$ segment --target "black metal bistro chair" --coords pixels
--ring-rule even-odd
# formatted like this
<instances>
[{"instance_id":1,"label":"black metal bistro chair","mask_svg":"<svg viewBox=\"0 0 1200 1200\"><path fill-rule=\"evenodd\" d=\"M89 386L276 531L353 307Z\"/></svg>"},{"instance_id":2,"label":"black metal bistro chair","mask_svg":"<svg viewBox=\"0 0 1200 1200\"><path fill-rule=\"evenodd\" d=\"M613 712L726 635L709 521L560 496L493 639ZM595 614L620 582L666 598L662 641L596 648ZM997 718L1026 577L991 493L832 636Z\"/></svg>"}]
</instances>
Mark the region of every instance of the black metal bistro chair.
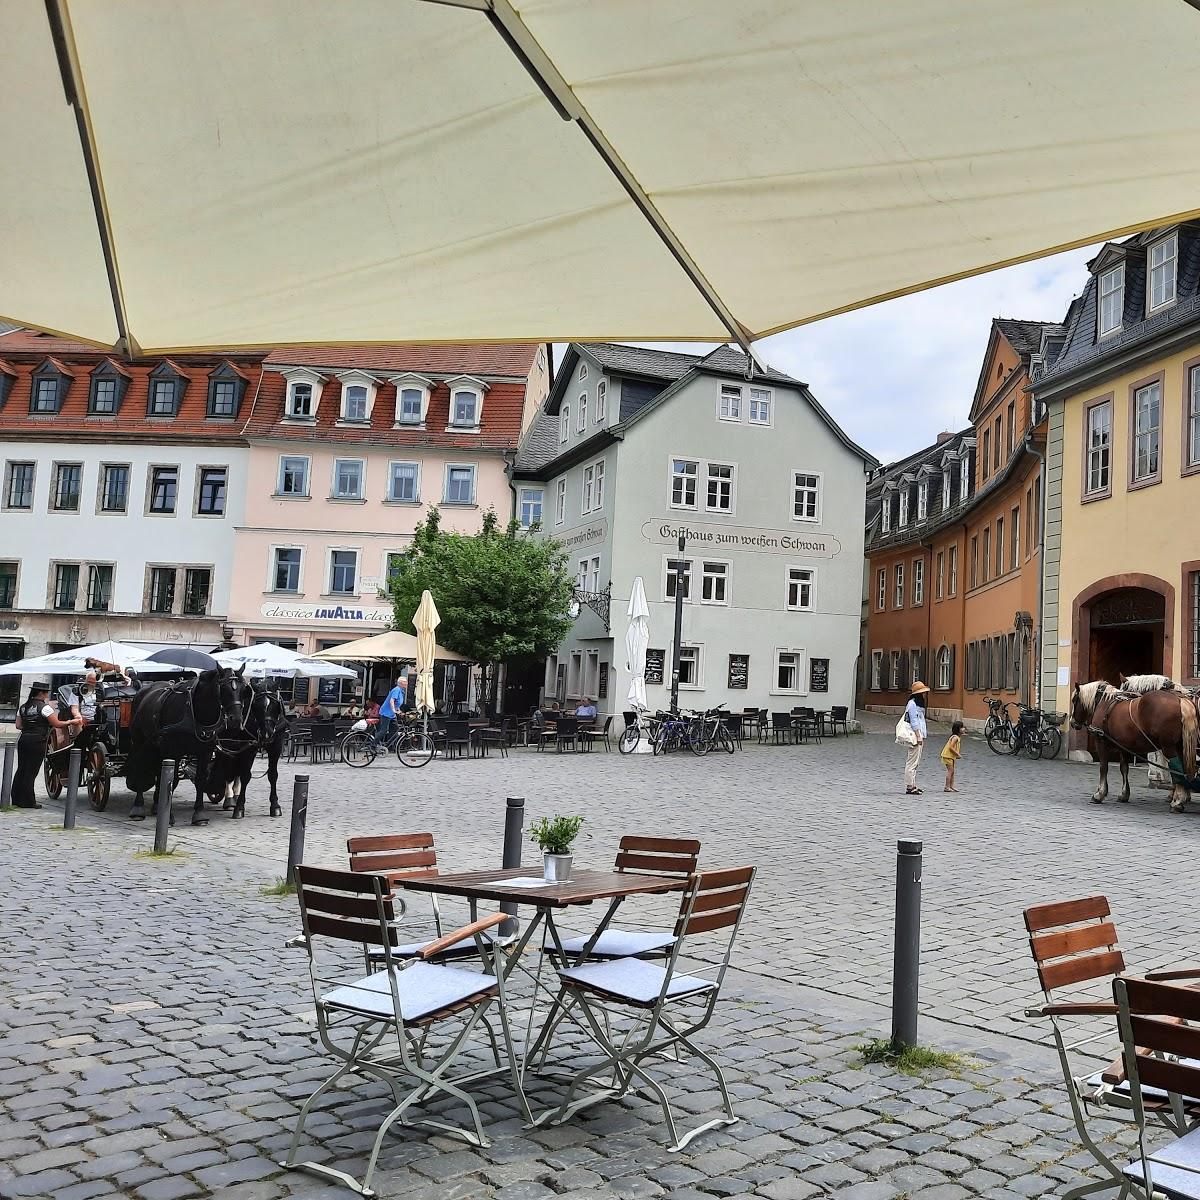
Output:
<instances>
[{"instance_id":1,"label":"black metal bistro chair","mask_svg":"<svg viewBox=\"0 0 1200 1200\"><path fill-rule=\"evenodd\" d=\"M584 749L589 750L598 742L603 744L606 752L611 751L610 731L614 718L610 715L606 719L602 727L598 729L594 727L587 727L579 729L579 736L583 744Z\"/></svg>"},{"instance_id":2,"label":"black metal bistro chair","mask_svg":"<svg viewBox=\"0 0 1200 1200\"><path fill-rule=\"evenodd\" d=\"M849 735L848 722L848 706L841 706L835 705L831 707L828 723L831 736L836 737L839 724L844 734Z\"/></svg>"},{"instance_id":3,"label":"black metal bistro chair","mask_svg":"<svg viewBox=\"0 0 1200 1200\"><path fill-rule=\"evenodd\" d=\"M794 744L796 739L796 733L793 721L792 714L785 712L771 712L770 717L772 734L775 745L790 743Z\"/></svg>"},{"instance_id":4,"label":"black metal bistro chair","mask_svg":"<svg viewBox=\"0 0 1200 1200\"><path fill-rule=\"evenodd\" d=\"M444 724L441 746L447 759L454 757L472 756L476 745L476 739L468 721L448 720Z\"/></svg>"}]
</instances>

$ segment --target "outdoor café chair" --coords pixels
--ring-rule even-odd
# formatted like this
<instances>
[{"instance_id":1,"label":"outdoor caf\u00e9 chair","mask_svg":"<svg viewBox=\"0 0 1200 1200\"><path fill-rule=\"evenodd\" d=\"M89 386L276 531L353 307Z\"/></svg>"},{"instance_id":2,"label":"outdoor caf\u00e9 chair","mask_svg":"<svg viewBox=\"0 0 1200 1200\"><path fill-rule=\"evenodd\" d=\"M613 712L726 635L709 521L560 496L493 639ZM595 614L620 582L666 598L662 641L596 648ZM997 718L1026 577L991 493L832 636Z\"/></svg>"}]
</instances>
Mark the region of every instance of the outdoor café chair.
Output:
<instances>
[{"instance_id":1,"label":"outdoor caf\u00e9 chair","mask_svg":"<svg viewBox=\"0 0 1200 1200\"><path fill-rule=\"evenodd\" d=\"M312 726L309 743L309 760L310 764L327 761L332 762L335 756L335 731L332 722L317 722Z\"/></svg>"},{"instance_id":2,"label":"outdoor caf\u00e9 chair","mask_svg":"<svg viewBox=\"0 0 1200 1200\"><path fill-rule=\"evenodd\" d=\"M836 737L839 725L845 734L849 736L848 721L848 706L833 705L828 720L831 736Z\"/></svg>"},{"instance_id":3,"label":"outdoor caf\u00e9 chair","mask_svg":"<svg viewBox=\"0 0 1200 1200\"><path fill-rule=\"evenodd\" d=\"M799 725L803 737L807 740L811 735L820 745L822 738L822 722L821 718L812 707L799 707L793 711L794 725Z\"/></svg>"},{"instance_id":4,"label":"outdoor caf\u00e9 chair","mask_svg":"<svg viewBox=\"0 0 1200 1200\"><path fill-rule=\"evenodd\" d=\"M399 940L396 919L404 904L387 891L387 882L381 875L337 871L300 865L297 869L303 944L308 951L318 1036L323 1046L341 1065L315 1090L301 1108L287 1156L281 1165L336 1180L365 1196L373 1196L370 1185L385 1136L395 1123L428 1126L484 1148L488 1145L476 1103L464 1086L495 1071L492 1067L454 1076L449 1073L480 1026L486 1035L496 1064L507 1072L526 1118L532 1120L521 1086L505 1001L503 969L498 969L496 943L482 936L504 919L499 913L484 917L429 944L416 962L402 969L391 951ZM394 1102L378 1126L362 1181L326 1163L297 1160L305 1121L318 1098L352 1074L386 1083ZM383 970L350 980L318 973L317 945L326 942L376 945L383 950ZM415 1119L407 1115L417 1103L439 1095L463 1103L471 1120L462 1126L431 1117ZM430 962L445 946L466 937L476 939L483 970ZM494 1004L498 1012L505 1062L486 1014ZM447 1040L431 1041L430 1030L451 1021L456 1029Z\"/></svg>"},{"instance_id":5,"label":"outdoor caf\u00e9 chair","mask_svg":"<svg viewBox=\"0 0 1200 1200\"><path fill-rule=\"evenodd\" d=\"M554 735L554 743L556 751L561 753L566 745L570 745L572 750L577 751L579 746L579 723L577 718L561 716L555 724Z\"/></svg>"},{"instance_id":6,"label":"outdoor caf\u00e9 chair","mask_svg":"<svg viewBox=\"0 0 1200 1200\"><path fill-rule=\"evenodd\" d=\"M602 742L607 752L611 751L610 731L614 718L610 714L600 729L593 728L581 728L578 735L582 740L585 749L589 749L597 742Z\"/></svg>"},{"instance_id":7,"label":"outdoor caf\u00e9 chair","mask_svg":"<svg viewBox=\"0 0 1200 1200\"><path fill-rule=\"evenodd\" d=\"M1107 987L1126 968L1106 896L1094 896L1076 900L1040 905L1025 910L1024 918L1045 1004L1026 1010L1026 1016L1048 1019L1059 1059L1075 1125L1082 1144L1110 1175L1104 1186L1122 1185L1121 1170L1090 1136L1085 1119L1085 1108L1093 1106L1117 1110L1127 1115L1132 1107L1130 1087L1119 1059L1103 1070L1076 1075L1072 1055L1083 1048L1111 1038L1111 1026L1069 1042L1062 1023L1065 1018L1078 1019L1115 1016L1117 1006L1106 999L1063 999L1063 989L1103 981ZM1177 1127L1177 1113L1165 1093L1146 1097L1147 1106L1176 1133L1188 1126ZM1200 978L1200 970L1155 972L1147 977L1156 980ZM1200 1116L1200 1100L1188 1100L1184 1105L1188 1123Z\"/></svg>"},{"instance_id":8,"label":"outdoor caf\u00e9 chair","mask_svg":"<svg viewBox=\"0 0 1200 1200\"><path fill-rule=\"evenodd\" d=\"M353 837L346 840L351 871L377 874L386 880L389 894L396 892L405 879L438 876L439 870L434 838L432 833L417 833ZM458 942L448 946L436 955L439 961L476 957L477 947L474 937L465 937ZM391 950L392 959L411 960L419 957L429 944L430 938L420 941L396 945ZM438 895L430 893L436 940L442 938L443 930ZM382 964L384 951L367 949L367 964Z\"/></svg>"},{"instance_id":9,"label":"outdoor caf\u00e9 chair","mask_svg":"<svg viewBox=\"0 0 1200 1200\"><path fill-rule=\"evenodd\" d=\"M446 760L454 757L457 748L457 756L461 757L465 751L468 757L472 755L476 744L476 740L468 722L464 720L448 720L443 723L441 744Z\"/></svg>"},{"instance_id":10,"label":"outdoor caf\u00e9 chair","mask_svg":"<svg viewBox=\"0 0 1200 1200\"><path fill-rule=\"evenodd\" d=\"M676 940L664 965L634 956L587 962L559 970L560 998L570 992L602 1057L576 1074L561 1105L548 1118L560 1124L583 1107L632 1092L647 1092L660 1103L673 1151L680 1150L703 1131L737 1122L723 1072L716 1060L693 1041L713 1017L754 876L753 866L693 874L684 892L674 930ZM721 1114L680 1135L667 1092L648 1070L653 1060L671 1049L682 1062L685 1051L710 1069L721 1095ZM728 938L723 955L709 977L681 972L679 963L687 937L727 929ZM611 1072L611 1085L587 1090L588 1083ZM693 1096L702 1089L698 1081L690 1080L689 1091Z\"/></svg>"},{"instance_id":11,"label":"outdoor caf\u00e9 chair","mask_svg":"<svg viewBox=\"0 0 1200 1200\"><path fill-rule=\"evenodd\" d=\"M288 731L287 756L289 761L294 761L299 755L309 753L312 734L312 723L309 719L299 718L291 722Z\"/></svg>"},{"instance_id":12,"label":"outdoor caf\u00e9 chair","mask_svg":"<svg viewBox=\"0 0 1200 1200\"><path fill-rule=\"evenodd\" d=\"M775 744L779 745L782 741L795 743L796 737L796 731L791 713L773 711L770 715L771 721L771 729Z\"/></svg>"}]
</instances>

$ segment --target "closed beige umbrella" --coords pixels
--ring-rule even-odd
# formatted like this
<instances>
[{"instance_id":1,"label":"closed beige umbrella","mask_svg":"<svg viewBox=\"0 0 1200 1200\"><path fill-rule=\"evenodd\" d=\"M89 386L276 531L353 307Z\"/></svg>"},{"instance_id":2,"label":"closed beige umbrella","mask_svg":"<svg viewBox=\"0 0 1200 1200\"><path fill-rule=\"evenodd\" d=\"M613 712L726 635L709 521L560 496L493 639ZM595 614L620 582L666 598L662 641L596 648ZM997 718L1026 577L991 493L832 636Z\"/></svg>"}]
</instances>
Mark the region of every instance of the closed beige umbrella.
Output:
<instances>
[{"instance_id":1,"label":"closed beige umbrella","mask_svg":"<svg viewBox=\"0 0 1200 1200\"><path fill-rule=\"evenodd\" d=\"M423 592L420 604L413 620L413 626L417 634L417 649L416 662L417 674L415 701L417 708L428 714L434 710L434 664L436 653L435 631L440 622L440 616L430 591L426 588Z\"/></svg>"}]
</instances>

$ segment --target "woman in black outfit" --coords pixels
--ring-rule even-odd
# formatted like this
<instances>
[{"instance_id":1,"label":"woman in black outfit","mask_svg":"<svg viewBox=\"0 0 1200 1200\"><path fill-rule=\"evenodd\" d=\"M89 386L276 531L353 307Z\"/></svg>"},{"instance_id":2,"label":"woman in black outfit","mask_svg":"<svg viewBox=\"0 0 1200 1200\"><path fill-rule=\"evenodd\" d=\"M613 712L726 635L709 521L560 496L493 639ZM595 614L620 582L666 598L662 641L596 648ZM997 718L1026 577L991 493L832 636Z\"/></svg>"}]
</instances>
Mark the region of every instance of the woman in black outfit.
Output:
<instances>
[{"instance_id":1,"label":"woman in black outfit","mask_svg":"<svg viewBox=\"0 0 1200 1200\"><path fill-rule=\"evenodd\" d=\"M75 726L76 722L61 720L57 707L48 700L49 685L38 681L31 688L28 698L18 711L16 725L20 735L17 746L17 766L12 785L12 803L14 807L33 809L42 807L35 799L34 785L45 758L50 728Z\"/></svg>"}]
</instances>

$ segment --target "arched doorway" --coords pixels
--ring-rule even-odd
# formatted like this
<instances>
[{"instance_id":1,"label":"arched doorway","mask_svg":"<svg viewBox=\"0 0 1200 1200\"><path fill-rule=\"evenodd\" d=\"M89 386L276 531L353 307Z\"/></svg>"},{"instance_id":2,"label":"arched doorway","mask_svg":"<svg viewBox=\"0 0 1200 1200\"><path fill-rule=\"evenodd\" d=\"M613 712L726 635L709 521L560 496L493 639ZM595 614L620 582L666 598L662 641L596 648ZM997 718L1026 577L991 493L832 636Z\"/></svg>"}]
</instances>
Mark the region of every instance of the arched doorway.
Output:
<instances>
[{"instance_id":1,"label":"arched doorway","mask_svg":"<svg viewBox=\"0 0 1200 1200\"><path fill-rule=\"evenodd\" d=\"M1103 679L1116 684L1121 674L1156 673L1171 674L1174 618L1174 589L1170 584L1154 576L1130 573L1101 580L1081 592L1074 604L1074 632L1072 656L1073 682Z\"/></svg>"}]
</instances>

